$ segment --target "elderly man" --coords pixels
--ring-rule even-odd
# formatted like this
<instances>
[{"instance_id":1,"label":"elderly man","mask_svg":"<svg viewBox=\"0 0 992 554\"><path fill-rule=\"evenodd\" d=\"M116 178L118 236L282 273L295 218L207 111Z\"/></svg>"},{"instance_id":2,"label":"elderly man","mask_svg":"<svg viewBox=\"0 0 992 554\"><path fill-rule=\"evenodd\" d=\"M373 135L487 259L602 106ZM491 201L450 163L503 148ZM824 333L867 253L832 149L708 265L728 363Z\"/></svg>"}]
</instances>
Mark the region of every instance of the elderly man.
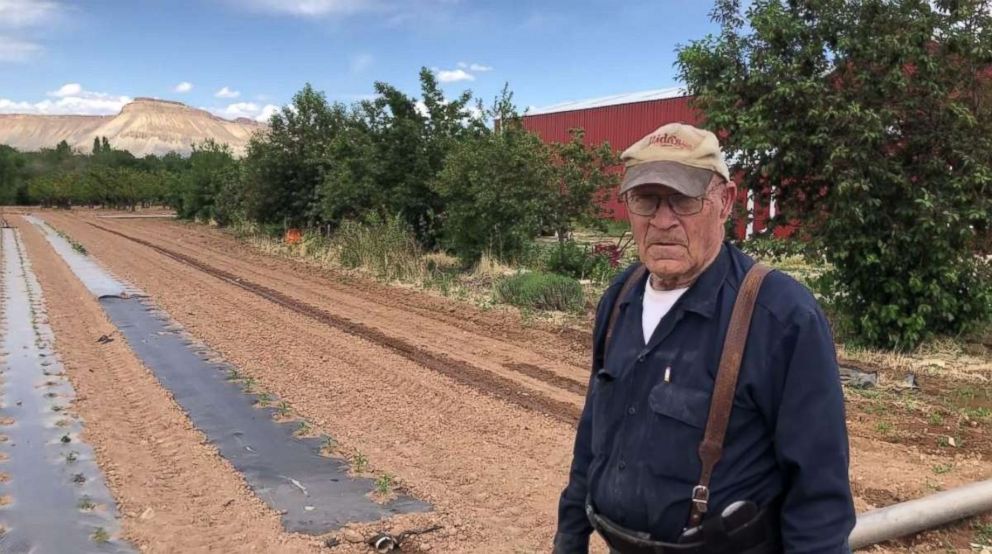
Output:
<instances>
[{"instance_id":1,"label":"elderly man","mask_svg":"<svg viewBox=\"0 0 992 554\"><path fill-rule=\"evenodd\" d=\"M555 553L587 553L589 536L595 528L616 553L700 552L773 552L848 553L847 539L856 519L848 479L848 447L842 393L829 325L811 293L784 273L767 271L723 238L737 192L714 134L687 125L670 124L657 129L622 153L626 171L621 189L641 262L628 269L607 289L597 310L592 377L577 434L569 482L561 496Z\"/></svg>"}]
</instances>

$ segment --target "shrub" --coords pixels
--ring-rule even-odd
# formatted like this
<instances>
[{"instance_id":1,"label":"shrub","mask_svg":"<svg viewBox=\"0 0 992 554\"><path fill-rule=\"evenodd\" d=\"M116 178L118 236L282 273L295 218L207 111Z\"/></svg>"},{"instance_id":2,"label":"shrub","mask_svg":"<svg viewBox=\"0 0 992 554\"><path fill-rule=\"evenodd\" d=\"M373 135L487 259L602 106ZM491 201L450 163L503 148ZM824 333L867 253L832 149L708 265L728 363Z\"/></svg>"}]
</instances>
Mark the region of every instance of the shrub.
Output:
<instances>
[{"instance_id":1,"label":"shrub","mask_svg":"<svg viewBox=\"0 0 992 554\"><path fill-rule=\"evenodd\" d=\"M578 244L573 241L566 241L553 247L547 252L543 265L545 270L579 279L590 279L598 281L608 280L616 271L619 265L619 255L606 247L614 245L597 245L593 247Z\"/></svg>"},{"instance_id":2,"label":"shrub","mask_svg":"<svg viewBox=\"0 0 992 554\"><path fill-rule=\"evenodd\" d=\"M537 272L530 272L510 276L497 281L495 291L497 301L525 308L566 311L578 311L584 307L585 301L582 287L575 279L562 275Z\"/></svg>"}]
</instances>

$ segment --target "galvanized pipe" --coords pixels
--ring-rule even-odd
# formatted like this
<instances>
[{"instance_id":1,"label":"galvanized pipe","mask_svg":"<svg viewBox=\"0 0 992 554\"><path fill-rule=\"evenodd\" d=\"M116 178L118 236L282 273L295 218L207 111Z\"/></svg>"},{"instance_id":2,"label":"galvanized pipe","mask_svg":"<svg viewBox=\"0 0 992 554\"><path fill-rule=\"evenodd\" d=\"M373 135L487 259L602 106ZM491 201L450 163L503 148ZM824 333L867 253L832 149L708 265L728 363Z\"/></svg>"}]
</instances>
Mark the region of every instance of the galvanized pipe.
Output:
<instances>
[{"instance_id":1,"label":"galvanized pipe","mask_svg":"<svg viewBox=\"0 0 992 554\"><path fill-rule=\"evenodd\" d=\"M849 545L853 550L918 532L981 513L992 511L992 480L984 480L917 499L870 511L859 515L855 526L849 538Z\"/></svg>"}]
</instances>

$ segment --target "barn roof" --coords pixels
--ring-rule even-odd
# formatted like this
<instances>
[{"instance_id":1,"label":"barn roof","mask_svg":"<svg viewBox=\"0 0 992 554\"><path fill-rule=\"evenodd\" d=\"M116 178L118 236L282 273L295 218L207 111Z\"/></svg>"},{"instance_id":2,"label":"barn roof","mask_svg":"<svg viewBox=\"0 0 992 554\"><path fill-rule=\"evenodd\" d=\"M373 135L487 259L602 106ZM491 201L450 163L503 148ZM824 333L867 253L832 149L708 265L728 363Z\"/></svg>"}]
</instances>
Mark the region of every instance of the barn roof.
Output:
<instances>
[{"instance_id":1,"label":"barn roof","mask_svg":"<svg viewBox=\"0 0 992 554\"><path fill-rule=\"evenodd\" d=\"M524 115L529 116L588 109L617 105L675 98L687 96L686 90L679 87L665 88L631 93L619 94L591 99L567 101L543 107L529 109Z\"/></svg>"}]
</instances>

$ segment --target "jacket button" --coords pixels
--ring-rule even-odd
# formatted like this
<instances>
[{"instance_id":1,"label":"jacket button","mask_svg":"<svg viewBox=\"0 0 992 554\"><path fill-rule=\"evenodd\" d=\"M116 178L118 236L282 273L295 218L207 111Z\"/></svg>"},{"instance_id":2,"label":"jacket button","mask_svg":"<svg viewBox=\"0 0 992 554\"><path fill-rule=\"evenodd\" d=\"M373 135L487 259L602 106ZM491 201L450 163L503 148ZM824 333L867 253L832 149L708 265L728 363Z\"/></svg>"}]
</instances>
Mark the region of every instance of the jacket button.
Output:
<instances>
[{"instance_id":1,"label":"jacket button","mask_svg":"<svg viewBox=\"0 0 992 554\"><path fill-rule=\"evenodd\" d=\"M646 357L643 353L638 355L637 360L638 362L642 363L645 361Z\"/></svg>"},{"instance_id":2,"label":"jacket button","mask_svg":"<svg viewBox=\"0 0 992 554\"><path fill-rule=\"evenodd\" d=\"M630 406L627 411L628 415L632 415L636 414L636 409L634 406Z\"/></svg>"},{"instance_id":3,"label":"jacket button","mask_svg":"<svg viewBox=\"0 0 992 554\"><path fill-rule=\"evenodd\" d=\"M621 461L620 461L618 465L618 469L622 471L623 470L627 467L626 466L625 462Z\"/></svg>"}]
</instances>

